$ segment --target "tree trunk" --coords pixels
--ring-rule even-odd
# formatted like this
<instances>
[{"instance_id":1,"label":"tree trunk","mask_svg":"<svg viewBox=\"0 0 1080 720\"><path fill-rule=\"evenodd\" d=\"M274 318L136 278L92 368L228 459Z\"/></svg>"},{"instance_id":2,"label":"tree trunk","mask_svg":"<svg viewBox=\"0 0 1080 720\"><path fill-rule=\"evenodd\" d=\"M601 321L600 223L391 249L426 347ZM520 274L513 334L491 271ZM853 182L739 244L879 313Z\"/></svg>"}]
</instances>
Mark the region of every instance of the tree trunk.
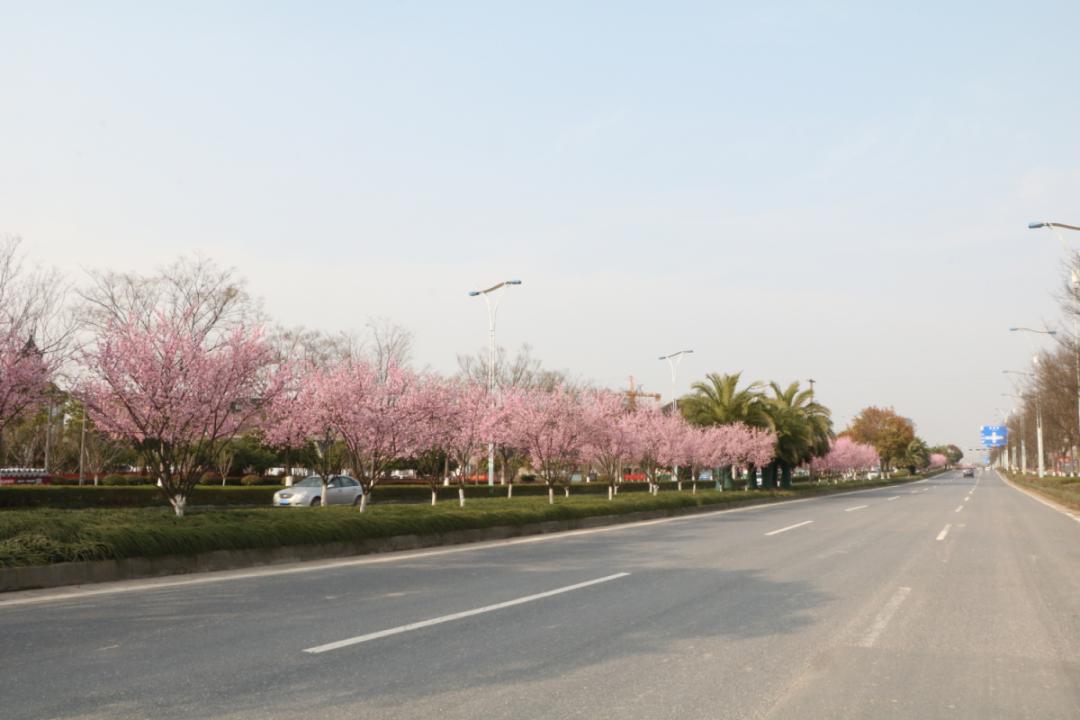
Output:
<instances>
[{"instance_id":1,"label":"tree trunk","mask_svg":"<svg viewBox=\"0 0 1080 720\"><path fill-rule=\"evenodd\" d=\"M93 484L95 487L99 485L99 474L95 472L93 475Z\"/></svg>"},{"instance_id":2,"label":"tree trunk","mask_svg":"<svg viewBox=\"0 0 1080 720\"><path fill-rule=\"evenodd\" d=\"M512 498L513 485L512 481L507 484L507 499Z\"/></svg>"},{"instance_id":3,"label":"tree trunk","mask_svg":"<svg viewBox=\"0 0 1080 720\"><path fill-rule=\"evenodd\" d=\"M549 504L552 505L554 504L554 486L549 483L548 486L548 490Z\"/></svg>"},{"instance_id":4,"label":"tree trunk","mask_svg":"<svg viewBox=\"0 0 1080 720\"><path fill-rule=\"evenodd\" d=\"M791 489L792 485L792 467L787 464L782 464L780 468L781 472L781 487L785 489Z\"/></svg>"},{"instance_id":5,"label":"tree trunk","mask_svg":"<svg viewBox=\"0 0 1080 720\"><path fill-rule=\"evenodd\" d=\"M431 487L431 505L434 506L437 504L437 496L438 494L437 487Z\"/></svg>"},{"instance_id":6,"label":"tree trunk","mask_svg":"<svg viewBox=\"0 0 1080 720\"><path fill-rule=\"evenodd\" d=\"M326 507L329 505L328 498L328 486L327 482L326 475L322 475L322 480L320 500L320 507Z\"/></svg>"},{"instance_id":7,"label":"tree trunk","mask_svg":"<svg viewBox=\"0 0 1080 720\"><path fill-rule=\"evenodd\" d=\"M369 494L370 490L366 488L363 488L362 491L360 504L359 508L359 512L363 513L366 509Z\"/></svg>"},{"instance_id":8,"label":"tree trunk","mask_svg":"<svg viewBox=\"0 0 1080 720\"><path fill-rule=\"evenodd\" d=\"M564 494L567 499L570 495L570 486L565 484L564 489Z\"/></svg>"},{"instance_id":9,"label":"tree trunk","mask_svg":"<svg viewBox=\"0 0 1080 720\"><path fill-rule=\"evenodd\" d=\"M747 479L744 488L747 490L756 489L756 474L757 468L753 463L747 465Z\"/></svg>"},{"instance_id":10,"label":"tree trunk","mask_svg":"<svg viewBox=\"0 0 1080 720\"><path fill-rule=\"evenodd\" d=\"M177 518L183 518L185 515L186 503L187 497L179 492L170 498L170 502Z\"/></svg>"},{"instance_id":11,"label":"tree trunk","mask_svg":"<svg viewBox=\"0 0 1080 720\"><path fill-rule=\"evenodd\" d=\"M463 485L458 487L459 507L462 508L465 506L465 489Z\"/></svg>"},{"instance_id":12,"label":"tree trunk","mask_svg":"<svg viewBox=\"0 0 1080 720\"><path fill-rule=\"evenodd\" d=\"M721 481L723 490L734 490L734 473L733 468L731 465L720 468Z\"/></svg>"},{"instance_id":13,"label":"tree trunk","mask_svg":"<svg viewBox=\"0 0 1080 720\"><path fill-rule=\"evenodd\" d=\"M614 499L614 485L609 484L608 489L608 497L609 501Z\"/></svg>"}]
</instances>

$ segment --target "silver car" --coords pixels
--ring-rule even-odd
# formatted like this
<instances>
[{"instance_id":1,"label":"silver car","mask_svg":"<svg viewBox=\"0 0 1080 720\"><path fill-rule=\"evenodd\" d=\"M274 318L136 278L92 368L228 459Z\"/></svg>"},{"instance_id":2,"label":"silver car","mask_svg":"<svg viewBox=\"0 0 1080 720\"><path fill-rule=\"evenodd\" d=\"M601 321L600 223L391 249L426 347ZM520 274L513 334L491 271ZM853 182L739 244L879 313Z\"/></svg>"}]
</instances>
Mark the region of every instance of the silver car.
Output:
<instances>
[{"instance_id":1,"label":"silver car","mask_svg":"<svg viewBox=\"0 0 1080 720\"><path fill-rule=\"evenodd\" d=\"M321 476L312 475L293 485L276 492L273 497L273 505L279 507L313 507L323 504ZM359 504L362 492L360 482L348 476L339 475L331 477L328 483L326 504L335 505L354 505Z\"/></svg>"}]
</instances>

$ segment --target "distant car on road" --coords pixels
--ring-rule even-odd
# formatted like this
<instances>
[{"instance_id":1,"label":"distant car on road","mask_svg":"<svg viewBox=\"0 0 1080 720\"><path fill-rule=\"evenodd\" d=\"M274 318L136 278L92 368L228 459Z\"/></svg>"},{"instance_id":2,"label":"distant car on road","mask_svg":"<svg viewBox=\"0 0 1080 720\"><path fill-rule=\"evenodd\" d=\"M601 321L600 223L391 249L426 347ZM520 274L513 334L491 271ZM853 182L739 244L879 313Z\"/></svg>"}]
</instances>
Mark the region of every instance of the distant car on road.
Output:
<instances>
[{"instance_id":1,"label":"distant car on road","mask_svg":"<svg viewBox=\"0 0 1080 720\"><path fill-rule=\"evenodd\" d=\"M277 491L273 497L273 505L280 507L315 507L323 504L321 476L311 475L290 487ZM358 505L363 489L358 481L348 476L339 475L331 477L328 483L328 496L325 500L327 505Z\"/></svg>"},{"instance_id":2,"label":"distant car on road","mask_svg":"<svg viewBox=\"0 0 1080 720\"><path fill-rule=\"evenodd\" d=\"M964 468L962 472L962 477L975 477L975 472L974 468Z\"/></svg>"}]
</instances>

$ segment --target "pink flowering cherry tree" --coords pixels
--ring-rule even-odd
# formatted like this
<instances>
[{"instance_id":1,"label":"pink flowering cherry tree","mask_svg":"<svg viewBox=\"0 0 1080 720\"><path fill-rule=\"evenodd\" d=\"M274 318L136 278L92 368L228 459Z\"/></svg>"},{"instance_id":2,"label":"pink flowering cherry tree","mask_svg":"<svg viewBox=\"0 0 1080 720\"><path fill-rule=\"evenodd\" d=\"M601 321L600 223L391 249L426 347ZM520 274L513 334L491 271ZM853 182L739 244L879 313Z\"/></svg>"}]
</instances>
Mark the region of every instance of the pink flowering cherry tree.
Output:
<instances>
[{"instance_id":1,"label":"pink flowering cherry tree","mask_svg":"<svg viewBox=\"0 0 1080 720\"><path fill-rule=\"evenodd\" d=\"M328 506L322 500L328 497L328 483L331 476L340 470L342 463L340 448L340 436L331 414L336 386L326 378L333 372L330 368L312 363L306 363L289 374L278 397L269 409L264 435L268 443L301 450L311 444L315 451L316 465L315 470L321 481L321 493L316 503L324 507Z\"/></svg>"},{"instance_id":2,"label":"pink flowering cherry tree","mask_svg":"<svg viewBox=\"0 0 1080 720\"><path fill-rule=\"evenodd\" d=\"M160 487L179 518L184 515L188 497L205 467L210 467L220 445L256 422L281 389L281 374L276 371L276 355L260 330L239 325L218 334L213 327L193 320L198 309L195 305L157 312L150 318L109 319L80 355L86 375L77 392L94 424L103 431L142 445L157 463Z\"/></svg>"},{"instance_id":3,"label":"pink flowering cherry tree","mask_svg":"<svg viewBox=\"0 0 1080 720\"><path fill-rule=\"evenodd\" d=\"M450 384L441 411L432 414L433 419L445 426L445 447L451 457L458 465L459 475L458 495L460 508L465 506L465 483L491 439L497 432L502 411L492 406L490 394L485 386L479 383L463 381Z\"/></svg>"},{"instance_id":4,"label":"pink flowering cherry tree","mask_svg":"<svg viewBox=\"0 0 1080 720\"><path fill-rule=\"evenodd\" d=\"M0 324L0 439L6 425L26 410L42 403L45 399L54 368L34 344L29 330L17 322Z\"/></svg>"},{"instance_id":5,"label":"pink flowering cherry tree","mask_svg":"<svg viewBox=\"0 0 1080 720\"><path fill-rule=\"evenodd\" d=\"M835 477L849 477L853 479L860 471L867 471L879 464L879 457L875 448L870 445L856 442L849 437L843 436L832 441L829 452L822 456L814 459L811 463L812 468Z\"/></svg>"},{"instance_id":6,"label":"pink flowering cherry tree","mask_svg":"<svg viewBox=\"0 0 1080 720\"><path fill-rule=\"evenodd\" d=\"M532 468L544 481L548 489L549 504L554 504L554 488L557 483L567 480L574 468L578 466L587 437L587 429L581 404L576 396L564 386L558 386L550 391L539 389L527 389L505 394L504 405L507 416L507 436L505 440L527 452Z\"/></svg>"},{"instance_id":7,"label":"pink flowering cherry tree","mask_svg":"<svg viewBox=\"0 0 1080 720\"><path fill-rule=\"evenodd\" d=\"M340 364L326 379L335 386L329 395L332 405L330 409L331 420L341 437L362 487L360 512L365 510L373 490L386 475L392 463L398 458L407 457L423 450L427 417L420 376L393 363L381 369L362 359L354 358Z\"/></svg>"},{"instance_id":8,"label":"pink flowering cherry tree","mask_svg":"<svg viewBox=\"0 0 1080 720\"><path fill-rule=\"evenodd\" d=\"M608 483L608 497L611 501L617 493L618 485L621 481L624 463L631 461L635 448L634 425L631 413L626 409L621 395L610 391L598 391L585 396L582 410L585 429L585 438L582 448L582 458L598 469Z\"/></svg>"}]
</instances>

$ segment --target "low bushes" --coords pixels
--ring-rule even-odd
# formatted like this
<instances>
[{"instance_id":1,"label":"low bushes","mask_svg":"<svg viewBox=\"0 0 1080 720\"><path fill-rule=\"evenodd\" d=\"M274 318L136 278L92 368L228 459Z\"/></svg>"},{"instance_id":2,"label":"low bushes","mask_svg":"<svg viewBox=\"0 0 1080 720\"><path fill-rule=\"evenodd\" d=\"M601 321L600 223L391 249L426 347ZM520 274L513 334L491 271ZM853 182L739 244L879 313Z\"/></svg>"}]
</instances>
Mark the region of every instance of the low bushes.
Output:
<instances>
[{"instance_id":1,"label":"low bushes","mask_svg":"<svg viewBox=\"0 0 1080 720\"><path fill-rule=\"evenodd\" d=\"M125 508L164 507L168 505L160 490L155 485L110 486L91 486L22 486L0 487L0 509L27 508L48 508L65 509L88 508ZM269 505L272 501L272 495L279 487L257 487L243 488L219 487L196 487L188 502L192 505L231 506Z\"/></svg>"},{"instance_id":2,"label":"low bushes","mask_svg":"<svg viewBox=\"0 0 1080 720\"><path fill-rule=\"evenodd\" d=\"M545 497L473 498L464 509L453 503L442 503L434 507L387 503L374 506L362 514L347 506L309 509L239 508L230 510L194 509L178 520L169 508L90 509L81 510L37 509L0 511L0 566L18 566L73 561L188 554L227 549L247 549L344 542L406 534L422 534L629 513L650 510L671 510L696 506L737 505L891 484L880 481L843 485L811 485L792 490L766 490L723 492L701 489L697 494L668 492L653 496L643 492L622 492L614 501L588 493L579 493L549 506ZM246 490L226 488L222 495Z\"/></svg>"}]
</instances>

